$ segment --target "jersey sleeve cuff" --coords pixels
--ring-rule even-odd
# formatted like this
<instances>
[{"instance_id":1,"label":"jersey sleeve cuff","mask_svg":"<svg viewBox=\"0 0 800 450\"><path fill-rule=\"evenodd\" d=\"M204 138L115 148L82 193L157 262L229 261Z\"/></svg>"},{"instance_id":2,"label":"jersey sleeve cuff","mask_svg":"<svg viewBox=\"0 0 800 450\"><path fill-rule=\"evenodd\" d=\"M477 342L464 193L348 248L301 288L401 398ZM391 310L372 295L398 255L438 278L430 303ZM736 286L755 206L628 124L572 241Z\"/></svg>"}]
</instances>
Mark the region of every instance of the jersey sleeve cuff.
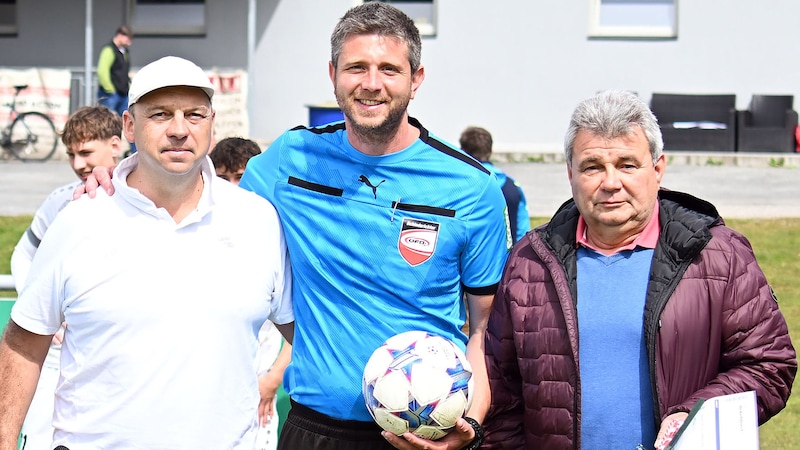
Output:
<instances>
[{"instance_id":1,"label":"jersey sleeve cuff","mask_svg":"<svg viewBox=\"0 0 800 450\"><path fill-rule=\"evenodd\" d=\"M496 293L499 283L496 283L489 286L481 287L471 287L464 285L464 291L469 294L474 295L493 295Z\"/></svg>"}]
</instances>

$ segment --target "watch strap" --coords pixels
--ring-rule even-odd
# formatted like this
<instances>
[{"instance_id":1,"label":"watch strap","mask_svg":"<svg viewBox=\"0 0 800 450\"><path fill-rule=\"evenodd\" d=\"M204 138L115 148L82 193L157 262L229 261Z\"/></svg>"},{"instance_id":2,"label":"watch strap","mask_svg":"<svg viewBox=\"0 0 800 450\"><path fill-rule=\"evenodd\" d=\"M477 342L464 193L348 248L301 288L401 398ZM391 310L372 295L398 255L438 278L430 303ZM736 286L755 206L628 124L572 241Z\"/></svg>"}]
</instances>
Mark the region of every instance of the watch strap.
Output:
<instances>
[{"instance_id":1,"label":"watch strap","mask_svg":"<svg viewBox=\"0 0 800 450\"><path fill-rule=\"evenodd\" d=\"M464 417L465 421L467 421L473 429L475 433L475 438L462 450L476 450L480 448L484 441L484 431L482 426L474 419L470 417Z\"/></svg>"}]
</instances>

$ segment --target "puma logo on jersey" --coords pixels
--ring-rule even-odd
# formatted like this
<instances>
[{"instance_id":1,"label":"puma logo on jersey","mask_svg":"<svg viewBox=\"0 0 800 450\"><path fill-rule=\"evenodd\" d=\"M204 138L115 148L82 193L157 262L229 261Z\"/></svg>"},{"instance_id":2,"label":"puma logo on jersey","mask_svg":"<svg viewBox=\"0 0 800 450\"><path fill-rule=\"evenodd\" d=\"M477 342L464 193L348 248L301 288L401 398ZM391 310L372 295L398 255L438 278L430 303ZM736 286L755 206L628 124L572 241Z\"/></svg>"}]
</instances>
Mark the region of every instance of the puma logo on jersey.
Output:
<instances>
[{"instance_id":1,"label":"puma logo on jersey","mask_svg":"<svg viewBox=\"0 0 800 450\"><path fill-rule=\"evenodd\" d=\"M366 176L362 174L359 178L358 181L364 183L364 184L372 189L374 198L377 199L377 188L386 180L381 180L377 185L373 185L370 181Z\"/></svg>"}]
</instances>

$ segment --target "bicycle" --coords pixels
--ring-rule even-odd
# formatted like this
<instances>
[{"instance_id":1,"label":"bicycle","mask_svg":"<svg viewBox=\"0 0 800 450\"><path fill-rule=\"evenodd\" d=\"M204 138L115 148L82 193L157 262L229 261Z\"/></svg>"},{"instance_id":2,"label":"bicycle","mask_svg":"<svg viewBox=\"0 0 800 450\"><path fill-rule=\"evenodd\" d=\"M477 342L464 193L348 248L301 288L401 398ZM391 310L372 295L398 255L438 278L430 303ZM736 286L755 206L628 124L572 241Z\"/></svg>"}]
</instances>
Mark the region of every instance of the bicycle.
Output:
<instances>
[{"instance_id":1,"label":"bicycle","mask_svg":"<svg viewBox=\"0 0 800 450\"><path fill-rule=\"evenodd\" d=\"M20 112L16 110L17 97L20 92L26 89L28 85L14 85L15 92L11 103L4 105L10 107L10 112L8 118L9 122L0 133L0 146L7 153L11 154L18 159L24 162L43 162L51 158L55 152L58 141L58 136L53 122L47 115L36 111Z\"/></svg>"}]
</instances>

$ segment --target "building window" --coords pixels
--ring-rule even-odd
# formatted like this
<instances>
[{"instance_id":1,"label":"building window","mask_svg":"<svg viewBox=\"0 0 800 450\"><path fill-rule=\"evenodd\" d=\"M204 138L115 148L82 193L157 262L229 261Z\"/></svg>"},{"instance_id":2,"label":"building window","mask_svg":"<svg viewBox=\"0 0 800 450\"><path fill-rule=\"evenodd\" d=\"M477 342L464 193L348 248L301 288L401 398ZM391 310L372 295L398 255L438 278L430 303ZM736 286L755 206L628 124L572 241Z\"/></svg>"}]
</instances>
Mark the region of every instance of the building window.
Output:
<instances>
[{"instance_id":1,"label":"building window","mask_svg":"<svg viewBox=\"0 0 800 450\"><path fill-rule=\"evenodd\" d=\"M186 36L203 36L206 32L206 5L204 0L129 0L129 14L132 30L136 36L148 35L155 36L171 35Z\"/></svg>"},{"instance_id":2,"label":"building window","mask_svg":"<svg viewBox=\"0 0 800 450\"><path fill-rule=\"evenodd\" d=\"M0 0L0 35L16 35L17 31L17 0Z\"/></svg>"},{"instance_id":3,"label":"building window","mask_svg":"<svg viewBox=\"0 0 800 450\"><path fill-rule=\"evenodd\" d=\"M677 38L677 7L678 0L590 0L590 22L589 33L590 37L629 38Z\"/></svg>"},{"instance_id":4,"label":"building window","mask_svg":"<svg viewBox=\"0 0 800 450\"><path fill-rule=\"evenodd\" d=\"M365 0L365 2L370 1L380 1L391 4L401 10L413 19L419 30L421 36L436 36L436 0Z\"/></svg>"}]
</instances>

